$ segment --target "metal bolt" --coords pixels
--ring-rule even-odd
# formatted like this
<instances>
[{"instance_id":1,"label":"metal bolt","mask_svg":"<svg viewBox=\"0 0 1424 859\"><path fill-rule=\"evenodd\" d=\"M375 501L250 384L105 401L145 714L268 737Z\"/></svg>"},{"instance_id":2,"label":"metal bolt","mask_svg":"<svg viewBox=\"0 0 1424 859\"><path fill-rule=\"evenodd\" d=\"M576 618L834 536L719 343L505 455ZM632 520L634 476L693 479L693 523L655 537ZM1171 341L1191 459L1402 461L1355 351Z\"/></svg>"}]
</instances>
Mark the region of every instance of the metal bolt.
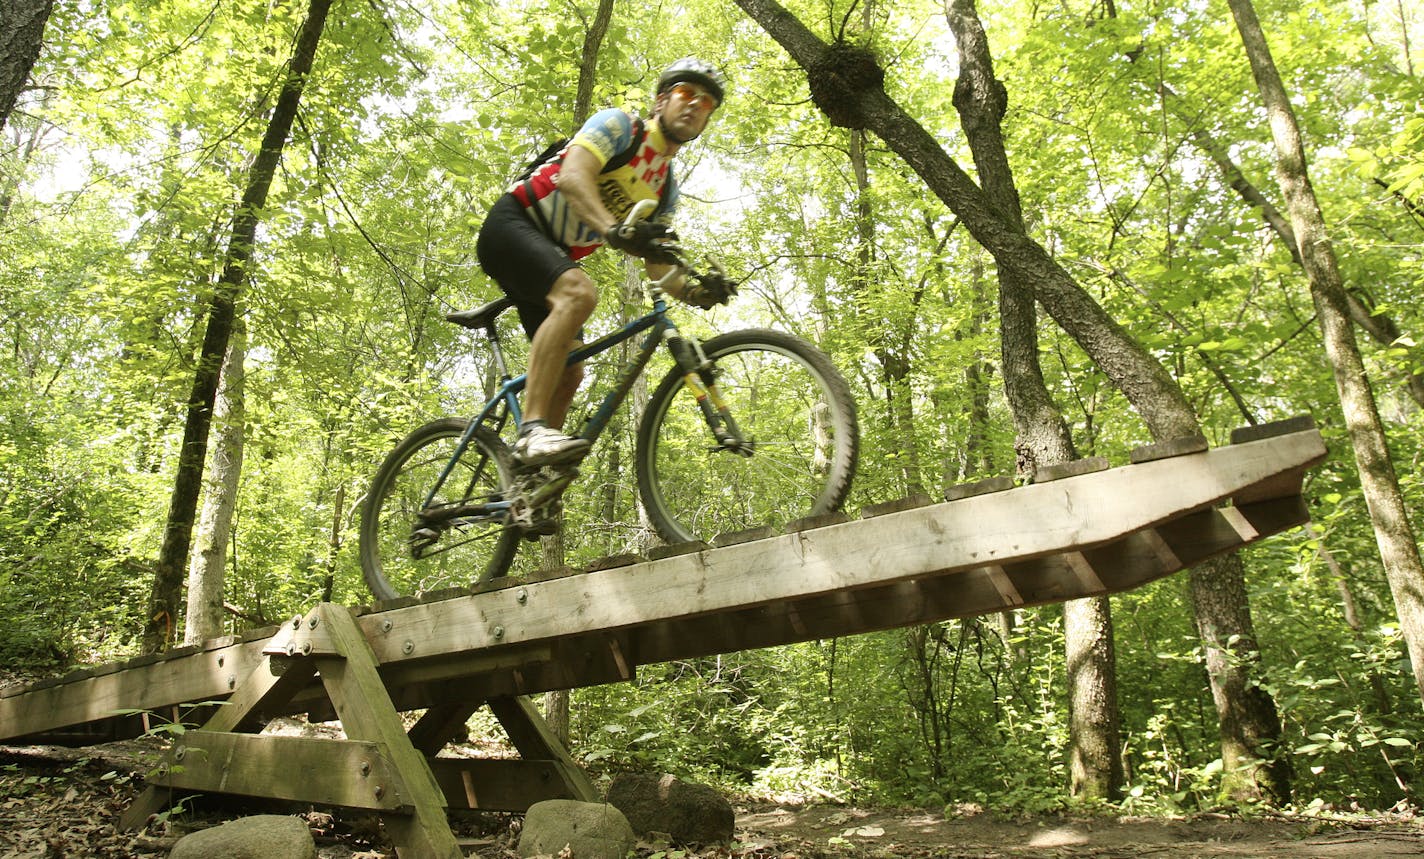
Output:
<instances>
[{"instance_id":1,"label":"metal bolt","mask_svg":"<svg viewBox=\"0 0 1424 859\"><path fill-rule=\"evenodd\" d=\"M229 675L227 679L227 685L229 690L235 689L236 684L236 680L235 675Z\"/></svg>"},{"instance_id":2,"label":"metal bolt","mask_svg":"<svg viewBox=\"0 0 1424 859\"><path fill-rule=\"evenodd\" d=\"M314 615L310 618L309 624L310 628L315 629L319 624L319 617Z\"/></svg>"},{"instance_id":3,"label":"metal bolt","mask_svg":"<svg viewBox=\"0 0 1424 859\"><path fill-rule=\"evenodd\" d=\"M527 603L528 599L528 594L526 588L520 588L517 592L516 598L518 603L522 605Z\"/></svg>"},{"instance_id":4,"label":"metal bolt","mask_svg":"<svg viewBox=\"0 0 1424 859\"><path fill-rule=\"evenodd\" d=\"M360 775L363 777L369 776L372 767L368 761L362 761L359 766Z\"/></svg>"},{"instance_id":5,"label":"metal bolt","mask_svg":"<svg viewBox=\"0 0 1424 859\"><path fill-rule=\"evenodd\" d=\"M182 761L186 754L186 747L180 746L175 748L173 754L173 759L176 761Z\"/></svg>"},{"instance_id":6,"label":"metal bolt","mask_svg":"<svg viewBox=\"0 0 1424 859\"><path fill-rule=\"evenodd\" d=\"M374 794L375 798L379 800L384 796L385 790L383 785L376 785L374 788Z\"/></svg>"},{"instance_id":7,"label":"metal bolt","mask_svg":"<svg viewBox=\"0 0 1424 859\"><path fill-rule=\"evenodd\" d=\"M387 633L390 632L393 627L393 621L387 619L382 622L381 627L382 631Z\"/></svg>"},{"instance_id":8,"label":"metal bolt","mask_svg":"<svg viewBox=\"0 0 1424 859\"><path fill-rule=\"evenodd\" d=\"M295 656L296 652L296 648L295 643L289 642L286 647L286 655L290 657L291 656Z\"/></svg>"},{"instance_id":9,"label":"metal bolt","mask_svg":"<svg viewBox=\"0 0 1424 859\"><path fill-rule=\"evenodd\" d=\"M402 650L404 654L408 655L412 653L414 649L414 645L413 641L408 640L404 642Z\"/></svg>"},{"instance_id":10,"label":"metal bolt","mask_svg":"<svg viewBox=\"0 0 1424 859\"><path fill-rule=\"evenodd\" d=\"M292 624L294 629L300 629L302 624L302 619L299 615L293 618Z\"/></svg>"},{"instance_id":11,"label":"metal bolt","mask_svg":"<svg viewBox=\"0 0 1424 859\"><path fill-rule=\"evenodd\" d=\"M219 668L224 666L225 657L221 656L217 656L217 664Z\"/></svg>"},{"instance_id":12,"label":"metal bolt","mask_svg":"<svg viewBox=\"0 0 1424 859\"><path fill-rule=\"evenodd\" d=\"M492 630L493 637L497 640L502 639L505 631L502 625L495 625Z\"/></svg>"},{"instance_id":13,"label":"metal bolt","mask_svg":"<svg viewBox=\"0 0 1424 859\"><path fill-rule=\"evenodd\" d=\"M305 641L302 645L301 651L303 655L310 655L313 649L313 645L311 641Z\"/></svg>"}]
</instances>

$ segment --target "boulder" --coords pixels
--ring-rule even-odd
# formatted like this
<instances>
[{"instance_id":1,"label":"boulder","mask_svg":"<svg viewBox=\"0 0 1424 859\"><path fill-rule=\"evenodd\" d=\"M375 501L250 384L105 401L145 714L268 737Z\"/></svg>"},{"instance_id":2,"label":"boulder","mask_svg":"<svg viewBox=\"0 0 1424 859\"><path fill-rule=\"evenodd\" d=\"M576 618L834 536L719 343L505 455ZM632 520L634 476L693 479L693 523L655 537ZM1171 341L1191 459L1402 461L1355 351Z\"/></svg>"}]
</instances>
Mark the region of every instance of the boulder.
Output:
<instances>
[{"instance_id":1,"label":"boulder","mask_svg":"<svg viewBox=\"0 0 1424 859\"><path fill-rule=\"evenodd\" d=\"M683 844L709 844L730 842L734 833L735 815L730 803L715 790L705 785L683 781L670 774L656 775L626 774L615 778L608 791L607 801L622 811L635 831L641 835L653 832L668 833L675 842Z\"/></svg>"},{"instance_id":2,"label":"boulder","mask_svg":"<svg viewBox=\"0 0 1424 859\"><path fill-rule=\"evenodd\" d=\"M636 843L636 837L626 818L617 808L605 803L590 803L571 800L547 800L533 804L527 811L517 848L519 857L556 856L567 847L572 859L623 859Z\"/></svg>"},{"instance_id":3,"label":"boulder","mask_svg":"<svg viewBox=\"0 0 1424 859\"><path fill-rule=\"evenodd\" d=\"M169 855L169 859L316 859L317 855L313 837L306 823L295 817L275 815L261 815L236 820L211 828L192 833L178 840Z\"/></svg>"}]
</instances>

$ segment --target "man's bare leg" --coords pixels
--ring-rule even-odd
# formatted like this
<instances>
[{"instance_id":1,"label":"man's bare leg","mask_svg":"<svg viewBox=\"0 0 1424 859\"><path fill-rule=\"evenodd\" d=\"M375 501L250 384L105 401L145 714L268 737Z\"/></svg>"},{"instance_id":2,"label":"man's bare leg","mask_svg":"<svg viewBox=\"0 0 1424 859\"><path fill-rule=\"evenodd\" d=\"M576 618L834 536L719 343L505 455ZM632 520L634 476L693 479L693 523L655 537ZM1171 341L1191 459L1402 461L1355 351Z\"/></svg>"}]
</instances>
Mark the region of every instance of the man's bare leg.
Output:
<instances>
[{"instance_id":1,"label":"man's bare leg","mask_svg":"<svg viewBox=\"0 0 1424 859\"><path fill-rule=\"evenodd\" d=\"M582 366L566 367L567 355L571 345L577 342L579 330L591 315L596 305L597 295L593 281L580 269L570 269L559 276L546 299L551 312L536 332L531 342L524 402L524 425L515 448L515 456L528 464L555 463L579 457L589 447L586 440L570 439L561 432L563 421L582 376Z\"/></svg>"}]
</instances>

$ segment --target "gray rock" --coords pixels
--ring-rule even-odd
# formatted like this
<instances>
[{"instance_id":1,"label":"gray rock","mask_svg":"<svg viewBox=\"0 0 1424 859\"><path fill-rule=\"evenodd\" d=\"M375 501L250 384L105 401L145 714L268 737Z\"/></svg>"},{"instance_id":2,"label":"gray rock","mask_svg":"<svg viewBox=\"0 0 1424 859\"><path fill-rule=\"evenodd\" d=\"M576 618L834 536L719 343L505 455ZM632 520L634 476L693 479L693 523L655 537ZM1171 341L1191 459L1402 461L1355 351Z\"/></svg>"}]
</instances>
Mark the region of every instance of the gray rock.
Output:
<instances>
[{"instance_id":1,"label":"gray rock","mask_svg":"<svg viewBox=\"0 0 1424 859\"><path fill-rule=\"evenodd\" d=\"M617 808L605 803L589 803L570 800L547 800L532 805L527 811L517 848L520 857L555 856L567 846L573 859L623 859L636 843L635 835L626 818Z\"/></svg>"},{"instance_id":2,"label":"gray rock","mask_svg":"<svg viewBox=\"0 0 1424 859\"><path fill-rule=\"evenodd\" d=\"M712 788L697 783L685 782L670 774L656 775L624 774L615 778L608 791L607 801L622 811L635 831L640 834L653 832L668 833L674 841L684 844L709 844L731 842L735 826L735 814L729 802Z\"/></svg>"},{"instance_id":3,"label":"gray rock","mask_svg":"<svg viewBox=\"0 0 1424 859\"><path fill-rule=\"evenodd\" d=\"M314 840L308 827L303 821L295 817L274 815L261 815L231 821L222 825L190 834L180 839L172 849L168 859L316 859L317 855Z\"/></svg>"}]
</instances>

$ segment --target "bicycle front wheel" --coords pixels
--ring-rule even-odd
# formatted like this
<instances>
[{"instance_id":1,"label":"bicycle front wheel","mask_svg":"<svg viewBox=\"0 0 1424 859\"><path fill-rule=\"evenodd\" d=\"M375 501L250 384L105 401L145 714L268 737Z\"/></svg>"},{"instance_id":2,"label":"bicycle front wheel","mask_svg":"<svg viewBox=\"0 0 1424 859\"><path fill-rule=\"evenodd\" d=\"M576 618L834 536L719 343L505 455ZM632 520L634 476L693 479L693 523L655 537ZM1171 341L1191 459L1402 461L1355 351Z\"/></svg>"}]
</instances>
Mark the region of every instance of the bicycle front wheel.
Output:
<instances>
[{"instance_id":1,"label":"bicycle front wheel","mask_svg":"<svg viewBox=\"0 0 1424 859\"><path fill-rule=\"evenodd\" d=\"M363 511L359 538L362 573L372 595L381 600L475 583L505 575L519 546L519 531L505 526L503 517L486 512L483 505L502 499L503 488L512 484L512 468L507 448L495 433L480 427L428 508L425 503L442 470L450 463L469 422L458 418L443 418L418 428L393 449L375 474Z\"/></svg>"},{"instance_id":2,"label":"bicycle front wheel","mask_svg":"<svg viewBox=\"0 0 1424 859\"><path fill-rule=\"evenodd\" d=\"M678 397L684 386L681 369L674 368L651 395L639 428L636 465L639 491L650 520L661 537L670 542L710 540L718 534L764 526L781 527L794 519L838 510L849 492L858 454L858 430L855 405L848 386L822 351L798 337L768 329L749 329L716 336L702 345L705 355L715 364L714 381L751 450L750 455L719 447L691 396Z\"/></svg>"}]
</instances>

